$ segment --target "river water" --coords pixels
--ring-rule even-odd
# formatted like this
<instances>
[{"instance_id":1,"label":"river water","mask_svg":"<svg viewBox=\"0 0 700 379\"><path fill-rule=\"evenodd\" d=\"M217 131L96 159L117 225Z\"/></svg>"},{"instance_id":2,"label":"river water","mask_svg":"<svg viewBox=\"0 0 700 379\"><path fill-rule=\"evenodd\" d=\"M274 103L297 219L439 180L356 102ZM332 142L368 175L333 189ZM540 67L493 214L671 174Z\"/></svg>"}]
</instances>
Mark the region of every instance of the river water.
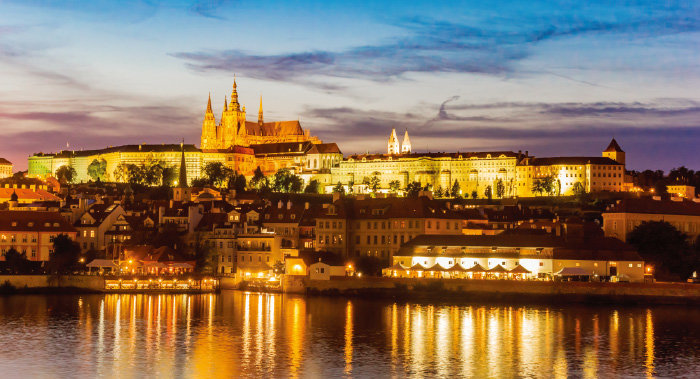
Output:
<instances>
[{"instance_id":1,"label":"river water","mask_svg":"<svg viewBox=\"0 0 700 379\"><path fill-rule=\"evenodd\" d=\"M352 299L224 291L217 295L22 295L0 297L0 378L53 377L350 377L593 377L700 376L700 309L677 307L622 307L577 305L539 306L396 302L385 299Z\"/></svg>"}]
</instances>

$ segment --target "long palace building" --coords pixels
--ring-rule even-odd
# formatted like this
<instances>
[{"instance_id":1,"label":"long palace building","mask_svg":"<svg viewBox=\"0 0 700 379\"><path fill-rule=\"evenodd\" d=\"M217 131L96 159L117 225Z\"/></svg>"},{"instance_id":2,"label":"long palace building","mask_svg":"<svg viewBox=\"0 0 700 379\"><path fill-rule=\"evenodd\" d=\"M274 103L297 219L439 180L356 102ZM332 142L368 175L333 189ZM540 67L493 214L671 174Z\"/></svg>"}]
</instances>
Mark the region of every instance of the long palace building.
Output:
<instances>
[{"instance_id":1,"label":"long palace building","mask_svg":"<svg viewBox=\"0 0 700 379\"><path fill-rule=\"evenodd\" d=\"M461 196L485 197L489 189L494 198L500 197L550 195L569 195L576 192L625 191L631 189L631 181L625 174L625 153L614 138L600 156L585 157L534 157L526 153L509 151L421 153L413 152L407 130L401 144L394 129L390 134L386 154L361 154L344 157L335 143L325 143L302 128L299 120L265 122L261 100L257 121L247 121L245 107L238 102L237 84L234 80L230 101L225 98L220 120L216 120L209 96L202 125L200 146L172 144L154 144L126 145L97 150L65 151L49 154L39 153L29 157L29 175L40 177L52 176L62 165L71 165L76 171L76 181L89 181L88 167L94 160L106 162L106 180L116 180L115 170L119 164L142 164L156 159L179 170L182 149L185 154L187 176L189 180L201 177L203 167L210 162L220 162L239 173L250 177L258 166L268 175L282 168L292 169L306 181L317 180L326 193L339 183L356 193L369 191L367 183L370 179L378 178L380 192L387 192L391 186L403 188L412 182L444 191L453 188L457 182ZM551 183L550 192L536 191L536 183L547 178Z\"/></svg>"}]
</instances>

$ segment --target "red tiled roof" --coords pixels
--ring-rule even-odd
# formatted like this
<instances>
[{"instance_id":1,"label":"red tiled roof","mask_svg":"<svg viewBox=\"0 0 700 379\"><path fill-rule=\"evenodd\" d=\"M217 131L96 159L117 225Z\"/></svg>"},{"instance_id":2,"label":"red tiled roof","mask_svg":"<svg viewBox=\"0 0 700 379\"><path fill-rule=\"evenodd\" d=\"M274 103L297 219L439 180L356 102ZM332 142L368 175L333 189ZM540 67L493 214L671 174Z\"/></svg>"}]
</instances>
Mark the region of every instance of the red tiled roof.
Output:
<instances>
[{"instance_id":1,"label":"red tiled roof","mask_svg":"<svg viewBox=\"0 0 700 379\"><path fill-rule=\"evenodd\" d=\"M12 163L6 159L1 157L0 158L0 165L11 165Z\"/></svg>"},{"instance_id":2,"label":"red tiled roof","mask_svg":"<svg viewBox=\"0 0 700 379\"><path fill-rule=\"evenodd\" d=\"M679 201L665 200L654 200L653 198L623 199L620 203L611 205L606 211L606 213L627 213L650 214L688 215L691 216L700 216L700 203L688 200Z\"/></svg>"},{"instance_id":3,"label":"red tiled roof","mask_svg":"<svg viewBox=\"0 0 700 379\"><path fill-rule=\"evenodd\" d=\"M34 211L0 211L0 230L5 231L30 231L34 232L38 231L43 232L74 233L76 231L64 217L58 212Z\"/></svg>"},{"instance_id":4,"label":"red tiled roof","mask_svg":"<svg viewBox=\"0 0 700 379\"><path fill-rule=\"evenodd\" d=\"M604 151L605 152L624 152L619 145L615 139L613 138L608 146Z\"/></svg>"},{"instance_id":5,"label":"red tiled roof","mask_svg":"<svg viewBox=\"0 0 700 379\"><path fill-rule=\"evenodd\" d=\"M36 200L41 201L58 201L61 199L56 196L43 189L39 189L35 190L19 188L0 188L0 201L8 201L4 199L10 199L13 193L17 194L19 200L26 199Z\"/></svg>"}]
</instances>

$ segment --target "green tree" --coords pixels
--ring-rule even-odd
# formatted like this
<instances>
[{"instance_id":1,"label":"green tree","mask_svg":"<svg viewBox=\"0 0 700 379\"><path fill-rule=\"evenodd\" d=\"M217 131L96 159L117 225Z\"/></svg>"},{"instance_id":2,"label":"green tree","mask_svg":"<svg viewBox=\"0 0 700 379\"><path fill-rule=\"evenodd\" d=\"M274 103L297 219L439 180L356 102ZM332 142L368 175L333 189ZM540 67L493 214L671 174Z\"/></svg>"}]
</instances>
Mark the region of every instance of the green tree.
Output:
<instances>
[{"instance_id":1,"label":"green tree","mask_svg":"<svg viewBox=\"0 0 700 379\"><path fill-rule=\"evenodd\" d=\"M311 194L315 194L319 193L320 187L320 185L318 181L314 179L311 179L304 189L304 193Z\"/></svg>"},{"instance_id":2,"label":"green tree","mask_svg":"<svg viewBox=\"0 0 700 379\"><path fill-rule=\"evenodd\" d=\"M208 162L203 169L204 175L208 180L211 185L218 187L223 187L224 183L227 183L229 177L233 174L233 170L226 166L221 162Z\"/></svg>"},{"instance_id":3,"label":"green tree","mask_svg":"<svg viewBox=\"0 0 700 379\"><path fill-rule=\"evenodd\" d=\"M77 174L75 169L70 165L64 165L55 170L55 175L57 179L60 183L66 184L71 183L76 179Z\"/></svg>"},{"instance_id":4,"label":"green tree","mask_svg":"<svg viewBox=\"0 0 700 379\"><path fill-rule=\"evenodd\" d=\"M269 187L269 181L267 177L263 173L259 165L254 172L254 174L249 183L250 187L254 190L260 192Z\"/></svg>"},{"instance_id":5,"label":"green tree","mask_svg":"<svg viewBox=\"0 0 700 379\"><path fill-rule=\"evenodd\" d=\"M276 274L284 274L285 272L285 265L283 261L277 260L273 265L273 272Z\"/></svg>"},{"instance_id":6,"label":"green tree","mask_svg":"<svg viewBox=\"0 0 700 379\"><path fill-rule=\"evenodd\" d=\"M501 178L497 179L495 184L496 192L496 196L499 198L503 198L505 194L505 186L502 180L500 179Z\"/></svg>"},{"instance_id":7,"label":"green tree","mask_svg":"<svg viewBox=\"0 0 700 379\"><path fill-rule=\"evenodd\" d=\"M541 195L544 193L551 195L555 193L556 187L555 183L556 179L553 175L551 175L533 180L532 191Z\"/></svg>"},{"instance_id":8,"label":"green tree","mask_svg":"<svg viewBox=\"0 0 700 379\"><path fill-rule=\"evenodd\" d=\"M414 181L407 184L405 191L407 197L418 197L419 194L422 189L422 187L419 182Z\"/></svg>"},{"instance_id":9,"label":"green tree","mask_svg":"<svg viewBox=\"0 0 700 379\"><path fill-rule=\"evenodd\" d=\"M50 273L59 274L70 273L78 267L78 262L81 250L79 244L71 239L68 235L61 234L53 238L53 251L49 256L48 269Z\"/></svg>"},{"instance_id":10,"label":"green tree","mask_svg":"<svg viewBox=\"0 0 700 379\"><path fill-rule=\"evenodd\" d=\"M683 280L689 277L698 264L699 254L691 248L686 235L675 228L669 223L661 221L644 222L635 228L628 236L628 242L635 247L644 260L654 265L656 277L663 280Z\"/></svg>"},{"instance_id":11,"label":"green tree","mask_svg":"<svg viewBox=\"0 0 700 379\"><path fill-rule=\"evenodd\" d=\"M338 193L342 195L346 194L345 193L345 188L340 181L333 187L333 193Z\"/></svg>"},{"instance_id":12,"label":"green tree","mask_svg":"<svg viewBox=\"0 0 700 379\"><path fill-rule=\"evenodd\" d=\"M434 196L435 198L439 198L443 197L443 191L441 186L438 186L436 190L434 192ZM448 194L449 196L449 191L446 191Z\"/></svg>"},{"instance_id":13,"label":"green tree","mask_svg":"<svg viewBox=\"0 0 700 379\"><path fill-rule=\"evenodd\" d=\"M87 170L87 174L95 181L104 181L105 177L107 164L106 160L102 159L98 160L99 159L94 159L88 166Z\"/></svg>"},{"instance_id":14,"label":"green tree","mask_svg":"<svg viewBox=\"0 0 700 379\"><path fill-rule=\"evenodd\" d=\"M167 165L162 168L162 170L161 185L170 187L174 182L177 178L178 174L178 171L172 166L167 166Z\"/></svg>"},{"instance_id":15,"label":"green tree","mask_svg":"<svg viewBox=\"0 0 700 379\"><path fill-rule=\"evenodd\" d=\"M490 200L492 199L492 189L491 185L489 185L485 188L484 195L488 200Z\"/></svg>"},{"instance_id":16,"label":"green tree","mask_svg":"<svg viewBox=\"0 0 700 379\"><path fill-rule=\"evenodd\" d=\"M472 200L473 199L477 199L478 197L478 192L475 190L474 189L471 193Z\"/></svg>"},{"instance_id":17,"label":"green tree","mask_svg":"<svg viewBox=\"0 0 700 379\"><path fill-rule=\"evenodd\" d=\"M7 269L9 273L14 274L24 274L29 272L31 264L27 258L25 253L21 253L13 247L12 247L4 253L5 263Z\"/></svg>"},{"instance_id":18,"label":"green tree","mask_svg":"<svg viewBox=\"0 0 700 379\"><path fill-rule=\"evenodd\" d=\"M380 188L380 185L381 181L379 177L379 173L375 172L372 176L369 181L369 187L372 193L376 194Z\"/></svg>"},{"instance_id":19,"label":"green tree","mask_svg":"<svg viewBox=\"0 0 700 379\"><path fill-rule=\"evenodd\" d=\"M229 189L233 189L237 192L241 192L245 191L246 187L246 179L244 175L238 174L234 172L228 179L228 187Z\"/></svg>"},{"instance_id":20,"label":"green tree","mask_svg":"<svg viewBox=\"0 0 700 379\"><path fill-rule=\"evenodd\" d=\"M585 195L585 188L581 182L575 182L571 189L573 195L579 197Z\"/></svg>"},{"instance_id":21,"label":"green tree","mask_svg":"<svg viewBox=\"0 0 700 379\"><path fill-rule=\"evenodd\" d=\"M455 179L449 194L452 198L456 198L460 197L460 187L459 183L457 179Z\"/></svg>"},{"instance_id":22,"label":"green tree","mask_svg":"<svg viewBox=\"0 0 700 379\"><path fill-rule=\"evenodd\" d=\"M399 180L393 180L389 182L389 189L391 193L398 193L401 187L401 184Z\"/></svg>"},{"instance_id":23,"label":"green tree","mask_svg":"<svg viewBox=\"0 0 700 379\"><path fill-rule=\"evenodd\" d=\"M276 172L273 178L273 189L277 192L296 193L301 192L303 184L303 180L298 176L294 174L291 170L284 168L286 169L281 169Z\"/></svg>"}]
</instances>

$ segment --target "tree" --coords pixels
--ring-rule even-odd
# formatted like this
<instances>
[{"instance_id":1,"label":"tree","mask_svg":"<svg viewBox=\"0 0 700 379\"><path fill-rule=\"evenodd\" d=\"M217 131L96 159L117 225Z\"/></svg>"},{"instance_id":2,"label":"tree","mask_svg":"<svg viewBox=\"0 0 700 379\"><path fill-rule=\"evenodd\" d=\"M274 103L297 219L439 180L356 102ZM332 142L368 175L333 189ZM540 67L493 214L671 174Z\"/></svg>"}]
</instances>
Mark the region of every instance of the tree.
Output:
<instances>
[{"instance_id":1,"label":"tree","mask_svg":"<svg viewBox=\"0 0 700 379\"><path fill-rule=\"evenodd\" d=\"M475 190L474 189L471 193L472 200L473 199L477 199L478 197L478 192Z\"/></svg>"},{"instance_id":2,"label":"tree","mask_svg":"<svg viewBox=\"0 0 700 379\"><path fill-rule=\"evenodd\" d=\"M319 193L320 185L318 181L314 179L311 179L304 189L304 193L311 194L315 194Z\"/></svg>"},{"instance_id":3,"label":"tree","mask_svg":"<svg viewBox=\"0 0 700 379\"><path fill-rule=\"evenodd\" d=\"M106 160L102 159L98 160L99 159L94 159L88 166L87 170L87 174L95 181L104 181L105 177L107 164Z\"/></svg>"},{"instance_id":4,"label":"tree","mask_svg":"<svg viewBox=\"0 0 700 379\"><path fill-rule=\"evenodd\" d=\"M202 232L194 232L194 239L190 255L195 258L196 265L195 270L200 273L208 274L213 273L216 269L217 262L216 261L216 249L210 245Z\"/></svg>"},{"instance_id":5,"label":"tree","mask_svg":"<svg viewBox=\"0 0 700 379\"><path fill-rule=\"evenodd\" d=\"M456 198L460 197L460 191L461 191L459 183L457 179L456 178L450 190L450 195L452 198Z\"/></svg>"},{"instance_id":6,"label":"tree","mask_svg":"<svg viewBox=\"0 0 700 379\"><path fill-rule=\"evenodd\" d=\"M254 190L260 192L264 189L269 187L269 181L262 171L259 166L258 166L254 172L254 174L249 183L250 187Z\"/></svg>"},{"instance_id":7,"label":"tree","mask_svg":"<svg viewBox=\"0 0 700 379\"><path fill-rule=\"evenodd\" d=\"M227 182L229 177L233 174L233 170L226 166L221 162L208 162L203 169L204 175L207 179L210 184L217 187L222 187Z\"/></svg>"},{"instance_id":8,"label":"tree","mask_svg":"<svg viewBox=\"0 0 700 379\"><path fill-rule=\"evenodd\" d=\"M178 173L175 168L176 167L168 166L167 165L162 168L161 176L161 185L170 187L177 178L178 174Z\"/></svg>"},{"instance_id":9,"label":"tree","mask_svg":"<svg viewBox=\"0 0 700 379\"><path fill-rule=\"evenodd\" d=\"M541 195L545 193L549 195L553 195L556 189L555 186L555 182L556 178L552 175L541 178L535 179L532 186L532 191Z\"/></svg>"},{"instance_id":10,"label":"tree","mask_svg":"<svg viewBox=\"0 0 700 379\"><path fill-rule=\"evenodd\" d=\"M246 185L246 180L244 175L236 174L238 173L233 172L231 176L229 176L228 181L228 185L227 185L229 189L233 189L237 192L241 192L245 191Z\"/></svg>"},{"instance_id":11,"label":"tree","mask_svg":"<svg viewBox=\"0 0 700 379\"><path fill-rule=\"evenodd\" d=\"M381 181L379 177L379 173L375 172L369 181L369 187L372 193L376 194L380 188L380 185Z\"/></svg>"},{"instance_id":12,"label":"tree","mask_svg":"<svg viewBox=\"0 0 700 379\"><path fill-rule=\"evenodd\" d=\"M414 181L410 183L409 182L405 190L406 196L409 197L418 197L419 194L422 189L422 187L419 182Z\"/></svg>"},{"instance_id":13,"label":"tree","mask_svg":"<svg viewBox=\"0 0 700 379\"><path fill-rule=\"evenodd\" d=\"M495 186L496 192L496 196L499 198L503 198L505 194L505 186L502 180L500 178L496 180Z\"/></svg>"},{"instance_id":14,"label":"tree","mask_svg":"<svg viewBox=\"0 0 700 379\"><path fill-rule=\"evenodd\" d=\"M128 182L129 180L129 173L128 164L122 162L118 164L113 173L113 174L115 181L120 182Z\"/></svg>"},{"instance_id":15,"label":"tree","mask_svg":"<svg viewBox=\"0 0 700 379\"><path fill-rule=\"evenodd\" d=\"M358 273L362 273L362 275L375 276L380 276L383 264L382 260L377 257L371 256L361 256L356 259L355 268Z\"/></svg>"},{"instance_id":16,"label":"tree","mask_svg":"<svg viewBox=\"0 0 700 379\"><path fill-rule=\"evenodd\" d=\"M25 253L21 253L12 246L9 250L4 253L5 263L7 270L12 274L22 274L30 272L30 266L31 264L27 258Z\"/></svg>"},{"instance_id":17,"label":"tree","mask_svg":"<svg viewBox=\"0 0 700 379\"><path fill-rule=\"evenodd\" d=\"M573 194L574 195L578 197L585 195L585 188L581 182L577 182L572 186L571 190Z\"/></svg>"},{"instance_id":18,"label":"tree","mask_svg":"<svg viewBox=\"0 0 700 379\"><path fill-rule=\"evenodd\" d=\"M61 234L53 238L53 251L49 256L48 269L50 273L59 274L66 273L70 273L77 268L79 256L81 251L79 244L71 239L68 235Z\"/></svg>"},{"instance_id":19,"label":"tree","mask_svg":"<svg viewBox=\"0 0 700 379\"><path fill-rule=\"evenodd\" d=\"M434 192L434 197L439 198L443 197L443 191L441 186L438 186L436 190ZM449 196L449 191L446 191L448 194Z\"/></svg>"},{"instance_id":20,"label":"tree","mask_svg":"<svg viewBox=\"0 0 700 379\"><path fill-rule=\"evenodd\" d=\"M59 182L65 184L72 183L76 178L77 174L75 169L70 165L64 165L55 170L55 175Z\"/></svg>"},{"instance_id":21,"label":"tree","mask_svg":"<svg viewBox=\"0 0 700 379\"><path fill-rule=\"evenodd\" d=\"M277 192L284 192L288 193L290 192L297 193L302 191L303 180L298 176L294 174L291 170L285 168L277 171L273 178L273 189Z\"/></svg>"},{"instance_id":22,"label":"tree","mask_svg":"<svg viewBox=\"0 0 700 379\"><path fill-rule=\"evenodd\" d=\"M488 200L490 200L492 199L492 189L491 185L489 185L485 188L484 195Z\"/></svg>"},{"instance_id":23,"label":"tree","mask_svg":"<svg viewBox=\"0 0 700 379\"><path fill-rule=\"evenodd\" d=\"M398 193L401 187L401 184L399 180L393 180L388 183L390 192L393 193Z\"/></svg>"},{"instance_id":24,"label":"tree","mask_svg":"<svg viewBox=\"0 0 700 379\"><path fill-rule=\"evenodd\" d=\"M332 193L337 193L343 195L345 194L345 188L340 181L333 187Z\"/></svg>"},{"instance_id":25,"label":"tree","mask_svg":"<svg viewBox=\"0 0 700 379\"><path fill-rule=\"evenodd\" d=\"M283 261L277 260L273 265L273 272L276 274L284 274L285 272L285 265Z\"/></svg>"},{"instance_id":26,"label":"tree","mask_svg":"<svg viewBox=\"0 0 700 379\"><path fill-rule=\"evenodd\" d=\"M692 250L687 240L687 236L666 222L660 221L644 222L635 228L628 236L628 242L635 247L644 260L651 263L655 266L656 278L670 280L685 279L690 276L693 271L698 265L700 257L696 251Z\"/></svg>"}]
</instances>

